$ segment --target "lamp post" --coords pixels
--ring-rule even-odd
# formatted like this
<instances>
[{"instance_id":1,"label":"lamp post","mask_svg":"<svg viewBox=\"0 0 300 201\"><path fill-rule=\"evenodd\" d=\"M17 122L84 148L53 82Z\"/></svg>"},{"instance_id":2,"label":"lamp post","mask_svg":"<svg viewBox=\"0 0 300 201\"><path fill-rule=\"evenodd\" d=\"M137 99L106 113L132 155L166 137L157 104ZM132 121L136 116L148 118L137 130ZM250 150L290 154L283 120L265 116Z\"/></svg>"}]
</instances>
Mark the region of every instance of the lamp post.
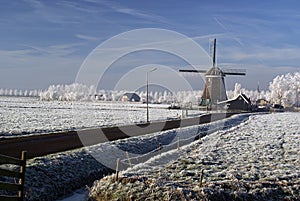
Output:
<instances>
[{"instance_id":1,"label":"lamp post","mask_svg":"<svg viewBox=\"0 0 300 201\"><path fill-rule=\"evenodd\" d=\"M147 124L149 121L149 91L148 87L149 89L148 84L148 73L152 72L156 70L157 70L157 68L153 68L152 70L146 72L146 102L147 116Z\"/></svg>"},{"instance_id":2,"label":"lamp post","mask_svg":"<svg viewBox=\"0 0 300 201\"><path fill-rule=\"evenodd\" d=\"M299 89L297 86L296 93L296 106L298 109L299 105Z\"/></svg>"}]
</instances>

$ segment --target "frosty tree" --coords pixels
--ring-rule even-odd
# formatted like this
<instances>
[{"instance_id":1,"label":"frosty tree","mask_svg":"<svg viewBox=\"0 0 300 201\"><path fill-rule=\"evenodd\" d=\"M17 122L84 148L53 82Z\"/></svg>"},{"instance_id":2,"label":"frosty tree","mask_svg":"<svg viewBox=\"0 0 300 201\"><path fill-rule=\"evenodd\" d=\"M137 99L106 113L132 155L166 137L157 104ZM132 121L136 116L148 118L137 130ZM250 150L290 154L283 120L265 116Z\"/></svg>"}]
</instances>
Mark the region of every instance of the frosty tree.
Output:
<instances>
[{"instance_id":1,"label":"frosty tree","mask_svg":"<svg viewBox=\"0 0 300 201\"><path fill-rule=\"evenodd\" d=\"M269 86L270 94L271 92L270 98L272 103L275 103L284 105L285 107L290 106L299 106L299 99L300 79L300 72L295 72L297 73L291 74L289 73L285 75L276 76L270 84Z\"/></svg>"},{"instance_id":2,"label":"frosty tree","mask_svg":"<svg viewBox=\"0 0 300 201\"><path fill-rule=\"evenodd\" d=\"M242 90L241 85L240 83L235 83L234 90L234 97L237 97L241 92L241 88Z\"/></svg>"},{"instance_id":3,"label":"frosty tree","mask_svg":"<svg viewBox=\"0 0 300 201\"><path fill-rule=\"evenodd\" d=\"M97 90L95 86L88 86L78 83L74 83L69 85L52 85L48 87L48 89L43 91L39 90L25 90L25 91L14 89L0 89L0 96L32 96L36 97L39 96L41 100L54 100L69 101L84 100L115 101L119 101L125 92L129 92L125 90ZM300 72L295 73L291 73L276 76L269 85L269 91L248 90L244 89L240 83L236 83L233 90L227 91L227 97L230 99L235 97L242 92L251 99L254 104L257 99L265 99L269 101L273 104L281 104L286 107L295 106L300 106ZM149 99L154 103L165 103L169 104L173 102L177 102L183 104L187 103L198 104L201 97L202 91L186 91L168 92L170 91L158 92L149 92ZM146 92L140 91L141 92L136 92L141 98L142 103L146 98Z\"/></svg>"}]
</instances>

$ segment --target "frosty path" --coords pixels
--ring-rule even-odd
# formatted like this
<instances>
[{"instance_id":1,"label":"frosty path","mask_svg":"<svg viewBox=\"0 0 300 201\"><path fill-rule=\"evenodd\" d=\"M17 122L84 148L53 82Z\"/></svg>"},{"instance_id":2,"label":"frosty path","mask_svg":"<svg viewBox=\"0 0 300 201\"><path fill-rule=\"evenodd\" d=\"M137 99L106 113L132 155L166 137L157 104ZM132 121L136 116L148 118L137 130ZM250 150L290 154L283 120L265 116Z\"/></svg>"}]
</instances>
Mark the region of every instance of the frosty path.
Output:
<instances>
[{"instance_id":1,"label":"frosty path","mask_svg":"<svg viewBox=\"0 0 300 201\"><path fill-rule=\"evenodd\" d=\"M158 157L151 159L142 165L138 165L124 172L122 176L121 182L114 182L112 177L107 177L94 184L91 195L95 198L111 198L110 196L121 198L128 198L131 200L143 200L147 198L155 200L169 200L184 199L189 200L193 199L198 200L204 199L215 200L237 200L241 199L252 200L279 200L288 199L295 200L300 199L300 126L300 113L278 113L264 115L252 116L249 121L227 131L218 131L205 137L198 141L186 146L182 149L165 153ZM202 188L199 186L200 180L201 169L204 169L203 182ZM172 158L173 155L179 155L178 159L172 161L166 162L166 158Z\"/></svg>"}]
</instances>

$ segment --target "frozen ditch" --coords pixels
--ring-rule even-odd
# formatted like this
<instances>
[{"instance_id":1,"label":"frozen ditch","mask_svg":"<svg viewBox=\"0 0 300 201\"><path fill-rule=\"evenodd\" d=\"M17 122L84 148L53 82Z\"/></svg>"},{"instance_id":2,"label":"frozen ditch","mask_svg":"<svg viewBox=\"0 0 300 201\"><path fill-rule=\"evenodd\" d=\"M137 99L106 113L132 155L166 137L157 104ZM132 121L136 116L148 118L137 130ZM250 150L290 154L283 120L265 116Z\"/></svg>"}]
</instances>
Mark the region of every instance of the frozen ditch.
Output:
<instances>
[{"instance_id":1,"label":"frozen ditch","mask_svg":"<svg viewBox=\"0 0 300 201\"><path fill-rule=\"evenodd\" d=\"M29 160L26 171L26 183L25 181L26 200L55 200L63 197L86 185L91 185L93 181L114 172L117 158L121 158L120 168L124 169L128 167L128 157L131 158L132 164L146 161L148 158L153 157L153 153L159 154L174 148L177 150L177 146L178 138L181 147L191 142L200 135L203 136L214 131L228 129L246 120L250 116L245 114L243 115L237 115L227 119L207 124L177 129L140 136L101 144L66 152L49 155L44 157L40 157ZM156 150L161 143L162 149L160 152Z\"/></svg>"},{"instance_id":2,"label":"frozen ditch","mask_svg":"<svg viewBox=\"0 0 300 201\"><path fill-rule=\"evenodd\" d=\"M115 182L115 175L109 176L95 182L90 192L90 196L95 199L100 199L157 200L260 200L300 200L300 194L300 113L279 113L273 114L251 116L250 120L230 129L217 131L179 149L174 149L156 156L145 162L121 172L119 181ZM204 178L200 182L201 174Z\"/></svg>"}]
</instances>

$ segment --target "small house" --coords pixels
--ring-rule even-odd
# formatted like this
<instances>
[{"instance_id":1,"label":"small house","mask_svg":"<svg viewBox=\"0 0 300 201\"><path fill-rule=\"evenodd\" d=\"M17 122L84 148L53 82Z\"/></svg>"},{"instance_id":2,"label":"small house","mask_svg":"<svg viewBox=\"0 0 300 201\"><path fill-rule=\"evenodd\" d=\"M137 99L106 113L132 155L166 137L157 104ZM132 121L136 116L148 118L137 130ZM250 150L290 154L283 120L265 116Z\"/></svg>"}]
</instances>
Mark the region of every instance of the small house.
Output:
<instances>
[{"instance_id":1,"label":"small house","mask_svg":"<svg viewBox=\"0 0 300 201\"><path fill-rule=\"evenodd\" d=\"M274 104L271 109L272 112L284 112L284 106L283 106L280 104Z\"/></svg>"},{"instance_id":2,"label":"small house","mask_svg":"<svg viewBox=\"0 0 300 201\"><path fill-rule=\"evenodd\" d=\"M126 93L122 96L121 97L121 101L126 102L140 102L141 98L135 93Z\"/></svg>"},{"instance_id":3,"label":"small house","mask_svg":"<svg viewBox=\"0 0 300 201\"><path fill-rule=\"evenodd\" d=\"M263 99L258 99L256 102L255 109L256 111L261 112L265 112L269 111L271 106L269 102L267 100Z\"/></svg>"},{"instance_id":4,"label":"small house","mask_svg":"<svg viewBox=\"0 0 300 201\"><path fill-rule=\"evenodd\" d=\"M261 106L265 106L269 105L269 102L267 100L263 99L259 99L256 101L256 105Z\"/></svg>"},{"instance_id":5,"label":"small house","mask_svg":"<svg viewBox=\"0 0 300 201\"><path fill-rule=\"evenodd\" d=\"M226 100L227 101L218 102L218 105L223 105L228 110L250 111L252 109L251 100L244 94L239 94L238 96L232 99Z\"/></svg>"}]
</instances>

